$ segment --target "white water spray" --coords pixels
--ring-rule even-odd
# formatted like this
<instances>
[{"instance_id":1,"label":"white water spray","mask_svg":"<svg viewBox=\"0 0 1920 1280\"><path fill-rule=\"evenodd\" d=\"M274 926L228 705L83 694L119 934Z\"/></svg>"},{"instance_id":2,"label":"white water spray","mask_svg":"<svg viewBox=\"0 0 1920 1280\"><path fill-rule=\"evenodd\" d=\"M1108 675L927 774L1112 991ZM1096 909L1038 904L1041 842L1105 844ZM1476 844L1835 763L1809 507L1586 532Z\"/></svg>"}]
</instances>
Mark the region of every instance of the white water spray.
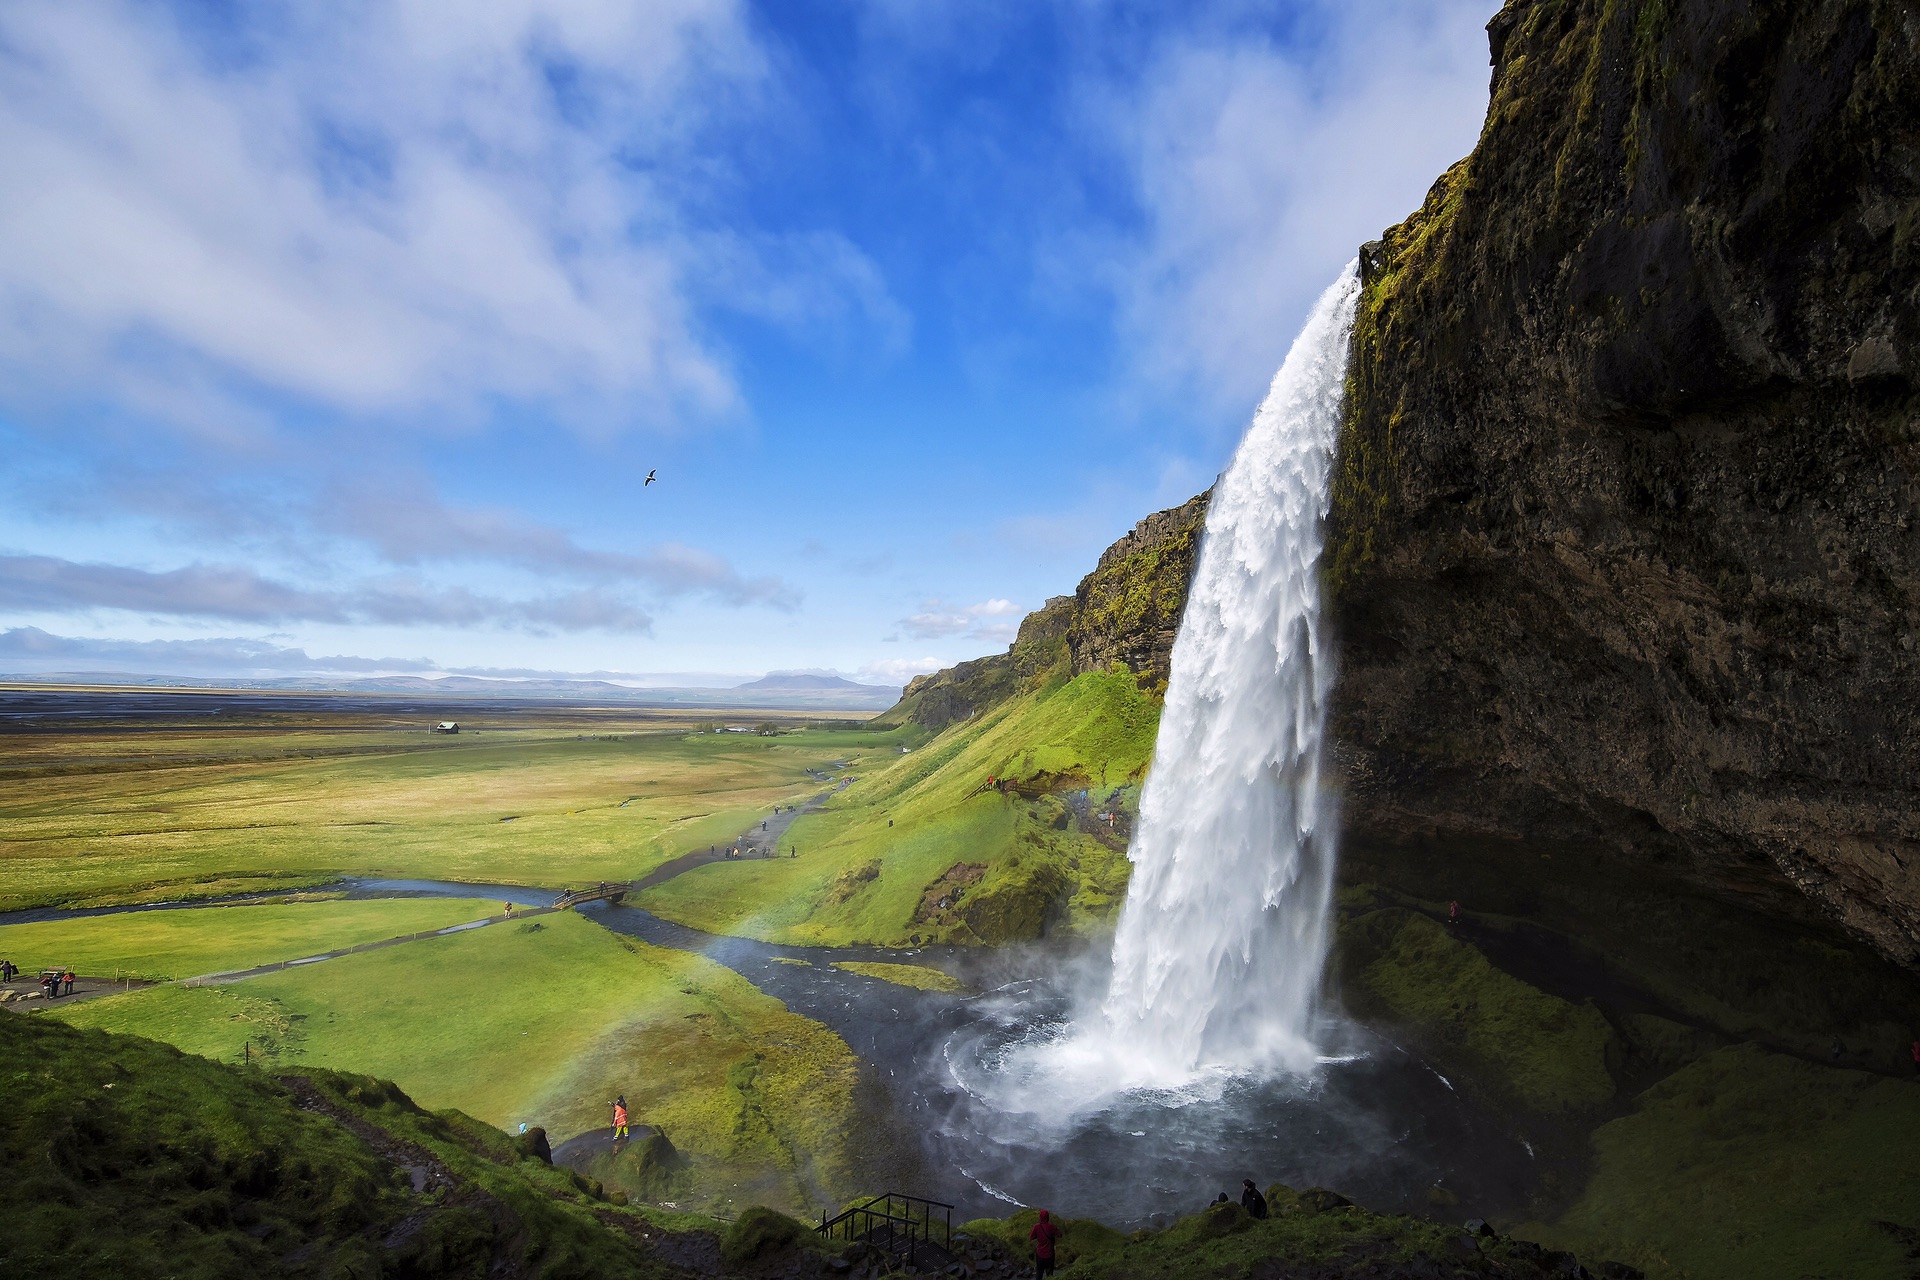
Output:
<instances>
[{"instance_id":1,"label":"white water spray","mask_svg":"<svg viewBox=\"0 0 1920 1280\"><path fill-rule=\"evenodd\" d=\"M1104 1009L1110 1048L1126 1059L1122 1074L1134 1083L1172 1085L1206 1069L1306 1068L1315 1058L1310 1026L1326 952L1336 821L1321 793L1321 756L1333 661L1321 636L1319 567L1352 324L1359 290L1355 263L1319 299L1213 495L1192 588L1175 644L1165 707L1130 855L1135 867L1113 946L1114 971Z\"/></svg>"}]
</instances>

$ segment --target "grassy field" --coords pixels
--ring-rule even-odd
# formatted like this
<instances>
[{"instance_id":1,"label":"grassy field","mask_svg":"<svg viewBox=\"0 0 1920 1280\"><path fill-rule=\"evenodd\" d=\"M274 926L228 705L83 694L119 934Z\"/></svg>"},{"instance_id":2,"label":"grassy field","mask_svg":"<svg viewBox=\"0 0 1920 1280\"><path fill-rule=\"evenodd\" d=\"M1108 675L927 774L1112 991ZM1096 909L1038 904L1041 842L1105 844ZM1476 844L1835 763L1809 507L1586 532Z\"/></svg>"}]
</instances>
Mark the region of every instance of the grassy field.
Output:
<instances>
[{"instance_id":1,"label":"grassy field","mask_svg":"<svg viewBox=\"0 0 1920 1280\"><path fill-rule=\"evenodd\" d=\"M1913 1273L1913 1249L1920 1244L1920 1181L1912 1171L1912 1154L1920 1144L1920 1083L1829 1068L1742 1044L1704 1056L1645 1092L1631 1114L1602 1126L1594 1136L1596 1170L1580 1201L1557 1224L1516 1230L1559 1247L1620 1257L1656 1278L1691 1277L1697 1280L1796 1280L1809 1276L1904 1280Z\"/></svg>"},{"instance_id":2,"label":"grassy field","mask_svg":"<svg viewBox=\"0 0 1920 1280\"><path fill-rule=\"evenodd\" d=\"M717 864L694 870L648 892L642 904L661 915L702 929L804 944L908 943L914 940L995 943L1035 937L1049 929L1090 932L1104 928L1124 893L1128 869L1121 838L1109 832L1099 813L1130 810L1151 755L1159 710L1128 673L1092 673L1021 695L908 751L880 757L821 813L802 816L788 834L797 858ZM990 788L989 779L1013 783L1011 791Z\"/></svg>"},{"instance_id":3,"label":"grassy field","mask_svg":"<svg viewBox=\"0 0 1920 1280\"><path fill-rule=\"evenodd\" d=\"M0 954L28 972L59 965L86 976L164 980L231 971L476 920L500 909L498 903L469 899L418 899L373 901L334 901L181 909L0 926Z\"/></svg>"},{"instance_id":4,"label":"grassy field","mask_svg":"<svg viewBox=\"0 0 1920 1280\"><path fill-rule=\"evenodd\" d=\"M777 804L791 803L822 790L806 773L890 744L901 735L805 729L773 737L597 723L598 733L514 721L515 727L449 736L377 726L317 729L252 725L221 731L180 727L131 732L0 736L0 910L180 899L319 884L344 873L558 886L636 876L681 853L730 839Z\"/></svg>"},{"instance_id":5,"label":"grassy field","mask_svg":"<svg viewBox=\"0 0 1920 1280\"><path fill-rule=\"evenodd\" d=\"M218 988L153 988L53 1011L72 1025L148 1036L221 1061L337 1067L394 1080L425 1107L456 1108L509 1130L523 1123L545 1126L556 1141L607 1123L608 1101L624 1092L636 1122L660 1126L693 1161L692 1201L714 1207L759 1202L803 1210L848 1192L845 1134L853 1130L854 1057L839 1038L708 961L624 939L568 912L338 959Z\"/></svg>"}]
</instances>

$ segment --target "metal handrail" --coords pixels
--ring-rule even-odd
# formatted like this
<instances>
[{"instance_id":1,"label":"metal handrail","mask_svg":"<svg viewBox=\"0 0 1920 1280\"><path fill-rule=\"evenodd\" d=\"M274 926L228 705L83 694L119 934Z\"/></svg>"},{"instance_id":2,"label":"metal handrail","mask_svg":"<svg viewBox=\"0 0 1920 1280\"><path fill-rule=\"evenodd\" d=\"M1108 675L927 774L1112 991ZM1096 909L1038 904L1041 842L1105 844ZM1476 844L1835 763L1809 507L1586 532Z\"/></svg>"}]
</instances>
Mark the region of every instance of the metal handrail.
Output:
<instances>
[{"instance_id":1,"label":"metal handrail","mask_svg":"<svg viewBox=\"0 0 1920 1280\"><path fill-rule=\"evenodd\" d=\"M939 1246L943 1252L951 1252L953 1205L895 1192L888 1192L861 1205L852 1206L831 1218L823 1212L818 1232L832 1238L841 1233L849 1240L857 1239L879 1244L890 1253L897 1253L899 1237L905 1237L905 1260L909 1265L917 1263L917 1250L921 1243L934 1244L933 1226L942 1227ZM942 1211L941 1222L935 1223L934 1210ZM883 1229L887 1235L884 1244L878 1238Z\"/></svg>"}]
</instances>

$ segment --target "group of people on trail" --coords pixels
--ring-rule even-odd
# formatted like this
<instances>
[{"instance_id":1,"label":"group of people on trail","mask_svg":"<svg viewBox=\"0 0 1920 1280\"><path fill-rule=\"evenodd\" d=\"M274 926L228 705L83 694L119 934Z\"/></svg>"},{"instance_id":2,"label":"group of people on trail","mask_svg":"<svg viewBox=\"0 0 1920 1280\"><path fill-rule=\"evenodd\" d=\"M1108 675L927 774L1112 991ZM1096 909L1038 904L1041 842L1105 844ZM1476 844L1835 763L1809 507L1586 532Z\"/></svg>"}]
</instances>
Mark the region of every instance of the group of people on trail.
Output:
<instances>
[{"instance_id":1,"label":"group of people on trail","mask_svg":"<svg viewBox=\"0 0 1920 1280\"><path fill-rule=\"evenodd\" d=\"M42 974L40 981L43 996L48 999L58 998L62 995L72 995L76 975L70 970L60 971L49 970Z\"/></svg>"}]
</instances>

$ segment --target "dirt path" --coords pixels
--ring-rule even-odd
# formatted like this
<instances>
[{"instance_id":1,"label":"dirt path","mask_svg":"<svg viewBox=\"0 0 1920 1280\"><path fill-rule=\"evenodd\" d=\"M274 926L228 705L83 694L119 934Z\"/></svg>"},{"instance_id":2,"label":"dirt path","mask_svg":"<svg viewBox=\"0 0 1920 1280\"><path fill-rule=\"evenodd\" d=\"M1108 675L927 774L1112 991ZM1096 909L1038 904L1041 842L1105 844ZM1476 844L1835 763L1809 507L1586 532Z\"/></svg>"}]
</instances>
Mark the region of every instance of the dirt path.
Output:
<instances>
[{"instance_id":1,"label":"dirt path","mask_svg":"<svg viewBox=\"0 0 1920 1280\"><path fill-rule=\"evenodd\" d=\"M786 808L744 833L732 843L686 854L665 863L629 886L630 891L636 893L656 886L697 867L717 862L779 856L784 835L799 815L821 809L831 795L850 784L851 779L843 779L834 789L820 794L798 805Z\"/></svg>"},{"instance_id":2,"label":"dirt path","mask_svg":"<svg viewBox=\"0 0 1920 1280\"><path fill-rule=\"evenodd\" d=\"M59 1007L156 985L146 980L76 977L73 993L49 1000L43 996L37 975L30 977L24 976L9 983L0 984L0 1009L25 1012Z\"/></svg>"}]
</instances>

